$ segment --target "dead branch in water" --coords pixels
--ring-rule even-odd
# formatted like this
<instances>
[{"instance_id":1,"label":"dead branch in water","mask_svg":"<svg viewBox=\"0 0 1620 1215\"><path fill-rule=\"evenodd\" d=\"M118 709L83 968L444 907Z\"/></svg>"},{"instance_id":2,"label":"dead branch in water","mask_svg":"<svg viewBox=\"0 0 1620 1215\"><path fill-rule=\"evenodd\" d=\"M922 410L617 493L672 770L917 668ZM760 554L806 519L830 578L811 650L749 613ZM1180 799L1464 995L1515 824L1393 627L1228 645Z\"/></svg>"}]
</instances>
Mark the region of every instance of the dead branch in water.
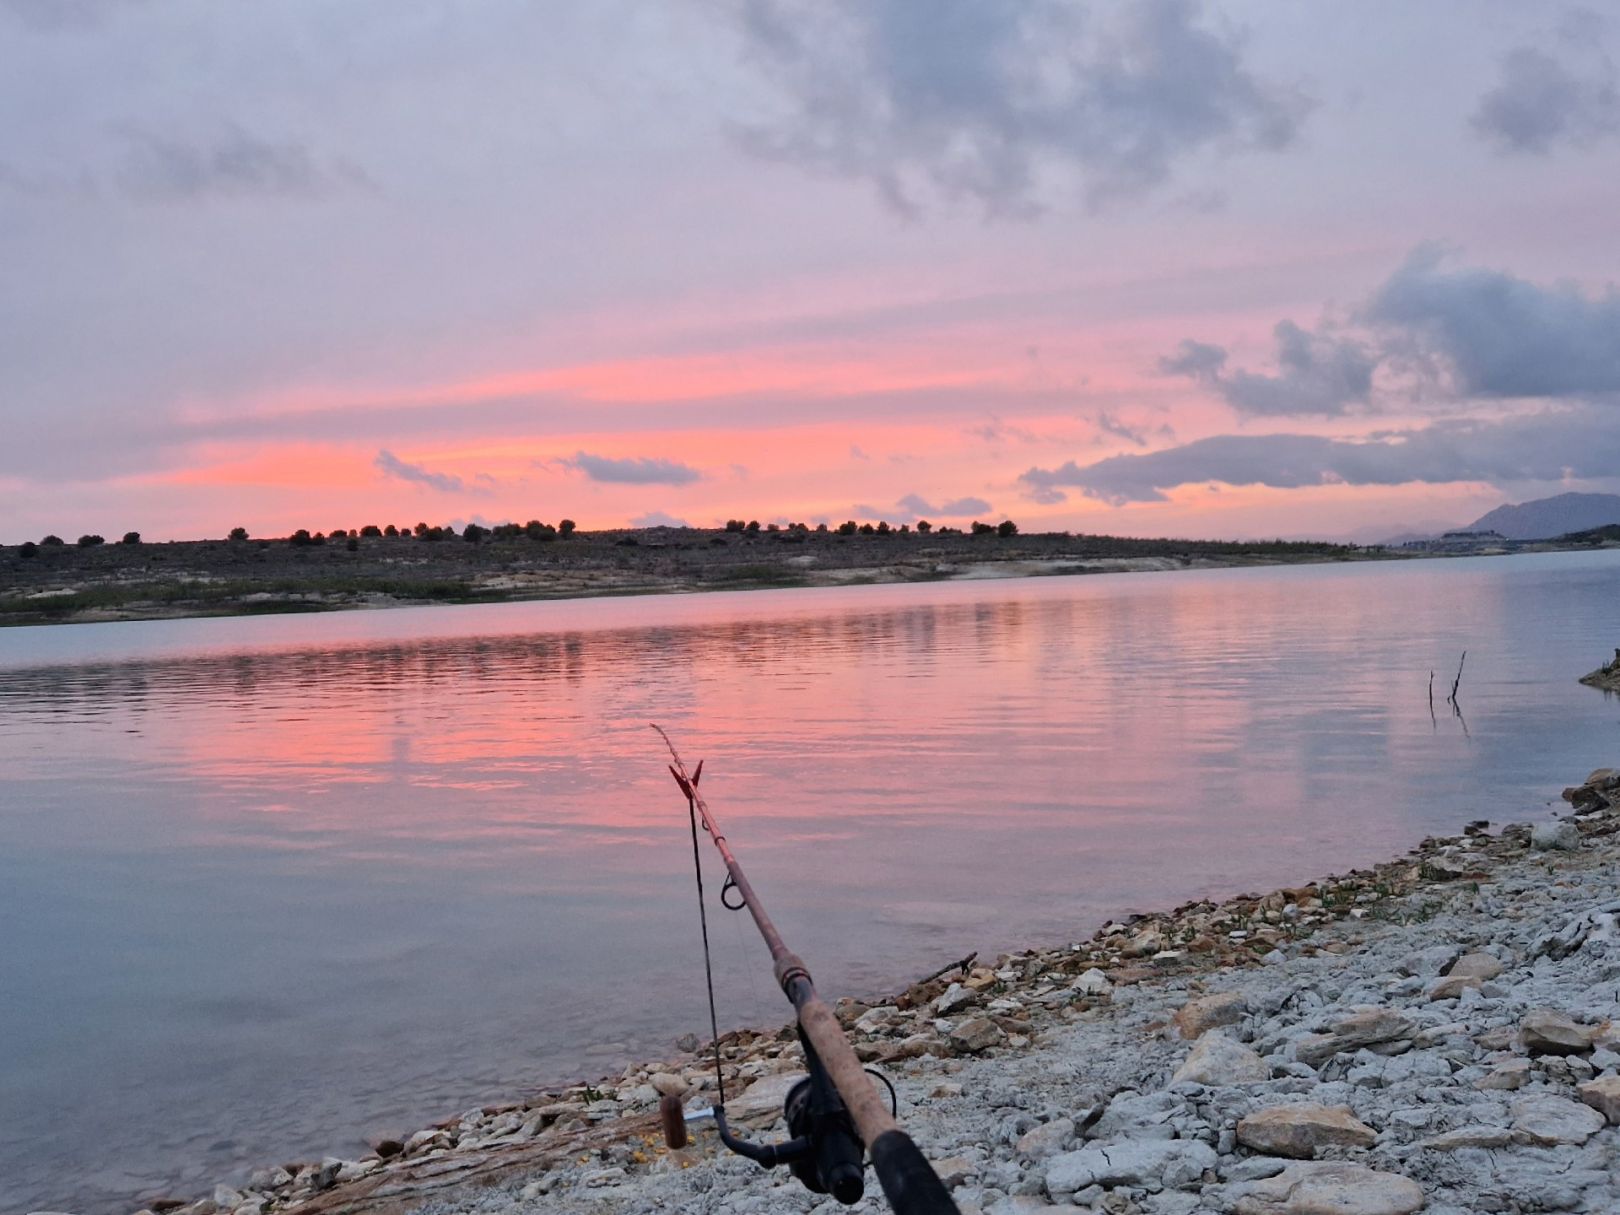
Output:
<instances>
[{"instance_id":1,"label":"dead branch in water","mask_svg":"<svg viewBox=\"0 0 1620 1215\"><path fill-rule=\"evenodd\" d=\"M960 970L965 976L969 968L978 955L976 950L960 960L946 965L919 980L917 984L925 984L943 976L954 970Z\"/></svg>"},{"instance_id":2,"label":"dead branch in water","mask_svg":"<svg viewBox=\"0 0 1620 1215\"><path fill-rule=\"evenodd\" d=\"M1462 653L1457 671L1448 700L1454 709L1457 709L1457 696L1460 684L1460 680L1466 658L1466 649Z\"/></svg>"}]
</instances>

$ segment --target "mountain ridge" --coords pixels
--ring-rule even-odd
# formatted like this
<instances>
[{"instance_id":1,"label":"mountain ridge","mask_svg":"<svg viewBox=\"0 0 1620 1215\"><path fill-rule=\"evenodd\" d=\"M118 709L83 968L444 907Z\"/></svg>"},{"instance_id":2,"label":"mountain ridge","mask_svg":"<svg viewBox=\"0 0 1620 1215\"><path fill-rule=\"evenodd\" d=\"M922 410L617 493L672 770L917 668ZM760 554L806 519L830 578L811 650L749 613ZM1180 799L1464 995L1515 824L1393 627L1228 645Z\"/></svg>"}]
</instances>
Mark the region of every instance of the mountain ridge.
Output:
<instances>
[{"instance_id":1,"label":"mountain ridge","mask_svg":"<svg viewBox=\"0 0 1620 1215\"><path fill-rule=\"evenodd\" d=\"M1553 539L1573 532L1584 531L1620 523L1620 495L1613 494L1570 492L1516 504L1505 504L1490 511L1461 531L1495 531L1507 539L1523 541Z\"/></svg>"}]
</instances>

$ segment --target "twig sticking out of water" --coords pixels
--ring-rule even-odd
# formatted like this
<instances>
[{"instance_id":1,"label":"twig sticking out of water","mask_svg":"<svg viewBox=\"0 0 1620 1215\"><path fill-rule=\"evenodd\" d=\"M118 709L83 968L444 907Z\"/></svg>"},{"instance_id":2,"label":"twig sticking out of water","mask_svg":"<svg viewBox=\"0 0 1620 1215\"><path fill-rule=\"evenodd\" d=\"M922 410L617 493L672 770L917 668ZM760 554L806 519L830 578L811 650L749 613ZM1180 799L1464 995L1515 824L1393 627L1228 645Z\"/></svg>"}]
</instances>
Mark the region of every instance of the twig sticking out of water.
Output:
<instances>
[{"instance_id":1,"label":"twig sticking out of water","mask_svg":"<svg viewBox=\"0 0 1620 1215\"><path fill-rule=\"evenodd\" d=\"M1434 706L1433 692L1435 671L1432 668L1429 673L1428 690L1428 703L1431 715L1431 722L1437 725L1437 721Z\"/></svg>"},{"instance_id":2,"label":"twig sticking out of water","mask_svg":"<svg viewBox=\"0 0 1620 1215\"><path fill-rule=\"evenodd\" d=\"M1461 676L1466 658L1466 649L1461 656L1448 701L1454 709L1458 710L1457 697Z\"/></svg>"}]
</instances>

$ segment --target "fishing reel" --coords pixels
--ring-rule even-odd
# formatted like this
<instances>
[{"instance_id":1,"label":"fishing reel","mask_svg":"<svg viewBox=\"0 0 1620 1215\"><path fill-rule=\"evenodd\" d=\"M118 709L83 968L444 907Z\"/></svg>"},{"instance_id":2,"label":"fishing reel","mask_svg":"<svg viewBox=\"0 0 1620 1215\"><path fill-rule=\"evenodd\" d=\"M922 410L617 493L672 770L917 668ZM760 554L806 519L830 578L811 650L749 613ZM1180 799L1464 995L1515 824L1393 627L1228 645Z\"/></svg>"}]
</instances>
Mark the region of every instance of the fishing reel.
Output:
<instances>
[{"instance_id":1,"label":"fishing reel","mask_svg":"<svg viewBox=\"0 0 1620 1215\"><path fill-rule=\"evenodd\" d=\"M850 1115L818 1056L800 1031L809 1074L789 1091L784 1102L784 1115L790 1139L774 1144L760 1144L737 1138L729 1128L723 1105L717 1105L712 1112L719 1138L728 1149L769 1168L784 1164L807 1189L816 1194L829 1194L843 1205L853 1205L864 1196L865 1149ZM677 1099L667 1097L662 1112L666 1142L672 1147L684 1146L686 1139L684 1117Z\"/></svg>"}]
</instances>

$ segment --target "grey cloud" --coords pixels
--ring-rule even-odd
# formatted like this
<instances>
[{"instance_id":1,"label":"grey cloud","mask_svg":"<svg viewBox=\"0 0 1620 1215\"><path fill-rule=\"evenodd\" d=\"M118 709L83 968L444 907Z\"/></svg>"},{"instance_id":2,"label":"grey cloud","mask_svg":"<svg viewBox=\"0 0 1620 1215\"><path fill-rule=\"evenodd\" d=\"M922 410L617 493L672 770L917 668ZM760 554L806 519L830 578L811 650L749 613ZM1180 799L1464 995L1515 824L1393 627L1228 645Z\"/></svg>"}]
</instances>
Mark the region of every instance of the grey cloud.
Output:
<instances>
[{"instance_id":1,"label":"grey cloud","mask_svg":"<svg viewBox=\"0 0 1620 1215\"><path fill-rule=\"evenodd\" d=\"M1141 429L1132 427L1107 411L1103 411L1096 417L1096 424L1100 432L1122 438L1138 447L1146 446L1147 441L1145 433Z\"/></svg>"},{"instance_id":2,"label":"grey cloud","mask_svg":"<svg viewBox=\"0 0 1620 1215\"><path fill-rule=\"evenodd\" d=\"M685 520L668 514L662 511L655 510L631 519L631 526L638 528L663 527L685 528L691 525Z\"/></svg>"},{"instance_id":3,"label":"grey cloud","mask_svg":"<svg viewBox=\"0 0 1620 1215\"><path fill-rule=\"evenodd\" d=\"M1189 340L1183 342L1174 354L1160 360L1159 367L1164 373L1185 375L1213 389L1237 411L1256 416L1318 415L1337 416L1368 399L1379 357L1358 340L1307 331L1289 319L1275 325L1277 373L1270 375L1243 370L1226 371L1227 352L1221 347Z\"/></svg>"},{"instance_id":4,"label":"grey cloud","mask_svg":"<svg viewBox=\"0 0 1620 1215\"><path fill-rule=\"evenodd\" d=\"M1170 375L1185 375L1199 380L1212 379L1222 371L1227 359L1227 351L1219 346L1186 339L1181 342L1174 354L1160 359L1158 365L1161 372Z\"/></svg>"},{"instance_id":5,"label":"grey cloud","mask_svg":"<svg viewBox=\"0 0 1620 1215\"><path fill-rule=\"evenodd\" d=\"M914 523L921 519L962 518L990 513L992 505L980 498L968 496L935 505L916 493L908 493L897 501L892 508L884 509L865 504L856 504L851 512L856 518L872 520L888 520L895 523Z\"/></svg>"},{"instance_id":6,"label":"grey cloud","mask_svg":"<svg viewBox=\"0 0 1620 1215\"><path fill-rule=\"evenodd\" d=\"M990 503L978 497L967 496L934 505L916 493L909 493L898 500L897 506L909 515L907 522L930 516L952 518L988 513L993 509Z\"/></svg>"},{"instance_id":7,"label":"grey cloud","mask_svg":"<svg viewBox=\"0 0 1620 1215\"><path fill-rule=\"evenodd\" d=\"M1068 500L1068 495L1062 490L1034 478L1039 477L1063 475L1064 471L1075 468L1074 463L1070 461L1059 469L1048 471L1033 468L1020 476L1020 480L1026 482L1024 494L1029 500L1042 505L1062 504Z\"/></svg>"},{"instance_id":8,"label":"grey cloud","mask_svg":"<svg viewBox=\"0 0 1620 1215\"><path fill-rule=\"evenodd\" d=\"M612 458L595 455L581 451L564 463L582 472L591 480L604 483L682 485L701 480L701 472L678 462L657 458Z\"/></svg>"},{"instance_id":9,"label":"grey cloud","mask_svg":"<svg viewBox=\"0 0 1620 1215\"><path fill-rule=\"evenodd\" d=\"M1468 395L1499 398L1576 396L1620 391L1620 295L1613 286L1592 295L1567 282L1543 287L1497 270L1445 267L1442 251L1429 245L1416 251L1371 300L1366 311L1371 322L1402 328L1425 350L1439 355L1455 370L1458 390Z\"/></svg>"},{"instance_id":10,"label":"grey cloud","mask_svg":"<svg viewBox=\"0 0 1620 1215\"><path fill-rule=\"evenodd\" d=\"M1604 59L1583 75L1541 49L1517 48L1502 58L1498 83L1484 95L1470 120L1475 130L1502 152L1513 154L1547 154L1560 144L1583 146L1620 132L1620 96L1616 92L1614 67Z\"/></svg>"},{"instance_id":11,"label":"grey cloud","mask_svg":"<svg viewBox=\"0 0 1620 1215\"><path fill-rule=\"evenodd\" d=\"M996 443L1012 440L1028 443L1038 442L1039 438L1035 433L1025 428L1005 423L998 417L992 417L988 422L965 428L964 433L991 443Z\"/></svg>"},{"instance_id":12,"label":"grey cloud","mask_svg":"<svg viewBox=\"0 0 1620 1215\"><path fill-rule=\"evenodd\" d=\"M123 133L128 146L117 178L124 189L138 198L160 201L181 201L218 196L269 196L315 198L371 185L363 172L345 162L321 162L303 143L265 140L232 126L211 141L195 144L129 127Z\"/></svg>"},{"instance_id":13,"label":"grey cloud","mask_svg":"<svg viewBox=\"0 0 1620 1215\"><path fill-rule=\"evenodd\" d=\"M402 460L386 449L380 449L372 464L388 477L420 485L445 493L462 493L468 491L465 483L459 476L431 471L422 466Z\"/></svg>"},{"instance_id":14,"label":"grey cloud","mask_svg":"<svg viewBox=\"0 0 1620 1215\"><path fill-rule=\"evenodd\" d=\"M742 144L756 154L872 182L891 206L914 211L920 188L978 202L991 214L1021 214L1036 209L1041 178L1054 169L1078 175L1091 206L1140 195L1168 179L1178 159L1208 150L1280 149L1292 142L1309 103L1295 90L1256 78L1244 64L1238 36L1205 23L1196 0L1142 0L1106 8L1039 0L1007 5L970 0L745 0L743 25L749 45L787 97L789 116L743 129Z\"/></svg>"},{"instance_id":15,"label":"grey cloud","mask_svg":"<svg viewBox=\"0 0 1620 1215\"><path fill-rule=\"evenodd\" d=\"M1294 434L1252 436L1220 435L1152 453L1117 455L1082 467L1072 461L1053 469L1030 468L1019 477L1028 496L1041 503L1064 501L1066 488L1112 504L1165 500L1165 491L1183 485L1209 482L1291 488L1337 483L1357 485L1485 482L1500 486L1512 483L1614 478L1620 466L1620 430L1612 413L1599 406L1586 406L1495 421L1444 421L1424 428L1390 431L1362 441Z\"/></svg>"}]
</instances>

